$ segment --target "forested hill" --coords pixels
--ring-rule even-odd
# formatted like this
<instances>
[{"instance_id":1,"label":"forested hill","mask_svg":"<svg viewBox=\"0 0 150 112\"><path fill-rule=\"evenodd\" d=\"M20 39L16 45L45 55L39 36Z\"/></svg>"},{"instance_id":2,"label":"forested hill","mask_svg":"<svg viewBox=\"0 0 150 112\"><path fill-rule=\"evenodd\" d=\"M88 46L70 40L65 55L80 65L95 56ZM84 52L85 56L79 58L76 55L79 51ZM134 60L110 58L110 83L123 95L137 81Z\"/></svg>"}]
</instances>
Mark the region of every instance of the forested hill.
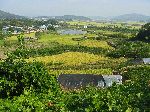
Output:
<instances>
[{"instance_id":1,"label":"forested hill","mask_svg":"<svg viewBox=\"0 0 150 112\"><path fill-rule=\"evenodd\" d=\"M45 18L46 19L51 19L64 20L76 20L85 21L92 20L90 18L83 16L67 15L63 15L65 16L39 16L34 18L39 19Z\"/></svg>"},{"instance_id":2,"label":"forested hill","mask_svg":"<svg viewBox=\"0 0 150 112\"><path fill-rule=\"evenodd\" d=\"M0 11L0 19L18 19L25 18L25 17L13 14L6 12L5 12L1 10Z\"/></svg>"},{"instance_id":3,"label":"forested hill","mask_svg":"<svg viewBox=\"0 0 150 112\"><path fill-rule=\"evenodd\" d=\"M112 18L112 20L123 21L139 21L150 22L150 16L148 16L140 14L132 13L133 14L128 14L122 15Z\"/></svg>"},{"instance_id":4,"label":"forested hill","mask_svg":"<svg viewBox=\"0 0 150 112\"><path fill-rule=\"evenodd\" d=\"M71 20L90 20L90 18L82 16L69 15L65 15L63 16L57 16L54 18L58 19Z\"/></svg>"}]
</instances>

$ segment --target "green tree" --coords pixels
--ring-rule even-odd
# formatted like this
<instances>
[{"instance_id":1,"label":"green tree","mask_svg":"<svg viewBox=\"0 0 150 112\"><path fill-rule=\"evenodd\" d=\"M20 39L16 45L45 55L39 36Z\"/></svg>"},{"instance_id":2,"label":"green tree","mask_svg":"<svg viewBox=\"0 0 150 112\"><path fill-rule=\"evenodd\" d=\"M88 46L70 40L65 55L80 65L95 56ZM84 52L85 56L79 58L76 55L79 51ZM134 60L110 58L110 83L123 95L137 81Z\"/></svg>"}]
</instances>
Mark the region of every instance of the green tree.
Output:
<instances>
[{"instance_id":1,"label":"green tree","mask_svg":"<svg viewBox=\"0 0 150 112\"><path fill-rule=\"evenodd\" d=\"M137 40L150 42L150 23L148 23L144 25L139 32L136 38Z\"/></svg>"},{"instance_id":2,"label":"green tree","mask_svg":"<svg viewBox=\"0 0 150 112\"><path fill-rule=\"evenodd\" d=\"M49 25L47 29L50 31L55 31L57 30L53 27L55 26Z\"/></svg>"},{"instance_id":3,"label":"green tree","mask_svg":"<svg viewBox=\"0 0 150 112\"><path fill-rule=\"evenodd\" d=\"M18 35L20 36L17 36L20 49L24 49L25 40L24 39L23 35Z\"/></svg>"}]
</instances>

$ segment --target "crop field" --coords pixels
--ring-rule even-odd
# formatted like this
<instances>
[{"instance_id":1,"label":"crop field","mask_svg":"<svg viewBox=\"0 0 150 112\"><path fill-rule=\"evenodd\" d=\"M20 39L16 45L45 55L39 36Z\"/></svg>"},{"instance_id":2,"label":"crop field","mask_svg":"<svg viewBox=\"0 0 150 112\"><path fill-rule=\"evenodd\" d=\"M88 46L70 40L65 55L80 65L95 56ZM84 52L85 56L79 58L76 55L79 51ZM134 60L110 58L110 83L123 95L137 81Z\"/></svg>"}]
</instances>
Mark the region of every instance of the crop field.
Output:
<instances>
[{"instance_id":1,"label":"crop field","mask_svg":"<svg viewBox=\"0 0 150 112\"><path fill-rule=\"evenodd\" d=\"M10 41L17 41L18 39L17 40L17 35L16 35L9 37L5 40ZM35 37L35 33L31 33L29 34L25 34L22 36L27 37Z\"/></svg>"},{"instance_id":2,"label":"crop field","mask_svg":"<svg viewBox=\"0 0 150 112\"><path fill-rule=\"evenodd\" d=\"M139 112L144 110L149 112L150 92L150 66L144 63L141 59L150 57L150 42L135 39L140 30L142 23L133 23L129 22L126 27L123 22L99 22L67 21L67 26L61 26L65 30L69 29L74 30L82 30L88 32L85 34L60 34L56 30L50 30L27 34L8 37L0 41L0 75L1 73L0 82L0 105L0 111L10 111L14 112L23 111L32 112L30 111L49 112L99 112L103 111L118 112ZM83 74L87 74L102 75L112 75L116 73L119 74L123 77L122 84L113 83L111 87L94 87L91 85L85 88L70 90L67 89L58 83L58 76L61 74ZM23 37L35 37L36 40L27 40ZM90 25L86 29L82 25Z\"/></svg>"},{"instance_id":3,"label":"crop field","mask_svg":"<svg viewBox=\"0 0 150 112\"><path fill-rule=\"evenodd\" d=\"M108 45L106 41L101 41L86 39L81 39L85 36L81 35L56 35L50 34L46 34L42 36L41 37L38 41L39 42L43 43L58 42L59 44L68 45L78 45L90 47L100 47L108 49L112 49L112 47ZM76 39L76 38L80 39L80 41L76 41L72 39ZM88 35L87 37L91 38L90 37L92 36L93 38L93 35Z\"/></svg>"},{"instance_id":4,"label":"crop field","mask_svg":"<svg viewBox=\"0 0 150 112\"><path fill-rule=\"evenodd\" d=\"M36 54L31 55L27 61L28 62L38 61L41 62L45 63L49 69L51 72L53 68L57 68L54 72L61 71L65 71L63 72L70 70L76 73L89 73L89 71L92 71L92 73L100 74L102 73L107 74L111 74L112 70L117 68L120 64L124 63L129 59L123 57L117 58L113 58L106 55L107 53L112 52L116 49L112 46L107 44L109 40L116 42L116 38L109 38L109 35L116 35L120 33L120 32L111 31L107 30L105 31L97 29L97 30L94 29L95 33L92 33L88 32L87 34L73 35L65 35L49 33L42 33L39 38L36 42L27 42L25 43L27 48L25 49L29 49L32 48L32 51L36 52ZM73 22L68 22L69 25L75 25L76 27L76 24L81 25L93 25L99 27L116 26L120 27L122 26L120 25L124 23L111 23L107 22L108 23L102 22L104 23L93 22L89 22L71 21ZM64 51L50 55L47 55L50 53L42 54L38 53L40 55L36 55L38 51L35 51L42 48L44 52L45 47L47 49L57 48L59 50L60 45L61 46L68 46ZM17 41L17 36L13 36L9 37L5 40L6 42ZM29 34L25 34L22 36L27 37L35 37L35 33L31 33ZM105 38L105 34L107 38L103 39L95 39L100 36L101 36L102 33ZM131 36L133 34L129 33L123 33L125 34L127 38ZM102 49L102 51L101 52L97 51L94 50L96 49ZM136 24L134 23L128 23L129 25ZM85 49L89 48L88 52L84 50ZM77 50L72 50L75 46ZM14 42L14 44L10 46L16 46ZM100 72L101 70L103 71L103 68L105 72ZM81 49L80 47L86 47L83 49L84 48ZM70 50L69 46L72 47ZM142 24L140 23L136 23L137 24ZM55 53L55 49L53 50ZM57 75L59 75L59 72L58 73ZM90 70L87 69L89 68Z\"/></svg>"},{"instance_id":5,"label":"crop field","mask_svg":"<svg viewBox=\"0 0 150 112\"><path fill-rule=\"evenodd\" d=\"M67 24L74 25L92 25L100 27L109 26L116 26L121 27L123 23L124 22L87 22L81 21L83 22L79 21L71 21L66 23L69 23ZM127 24L132 27L130 27L131 29L134 28L138 29L141 27L139 26L131 26L134 24L144 24L144 22L128 22Z\"/></svg>"}]
</instances>

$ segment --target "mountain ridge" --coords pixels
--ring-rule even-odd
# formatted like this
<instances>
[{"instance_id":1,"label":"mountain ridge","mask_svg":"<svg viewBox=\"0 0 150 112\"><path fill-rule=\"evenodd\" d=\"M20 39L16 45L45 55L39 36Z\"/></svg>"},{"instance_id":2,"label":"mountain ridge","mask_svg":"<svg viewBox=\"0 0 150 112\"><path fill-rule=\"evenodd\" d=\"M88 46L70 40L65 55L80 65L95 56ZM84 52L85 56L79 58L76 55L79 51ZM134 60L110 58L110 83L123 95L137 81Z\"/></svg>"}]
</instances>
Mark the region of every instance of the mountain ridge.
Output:
<instances>
[{"instance_id":1,"label":"mountain ridge","mask_svg":"<svg viewBox=\"0 0 150 112\"><path fill-rule=\"evenodd\" d=\"M111 20L122 21L144 21L145 22L150 21L150 16L147 16L142 14L134 13L129 13L131 14L126 14L118 16L111 18Z\"/></svg>"},{"instance_id":2,"label":"mountain ridge","mask_svg":"<svg viewBox=\"0 0 150 112\"><path fill-rule=\"evenodd\" d=\"M11 13L0 10L0 19L19 19L26 18L23 16L18 15L14 14L11 14Z\"/></svg>"},{"instance_id":3,"label":"mountain ridge","mask_svg":"<svg viewBox=\"0 0 150 112\"><path fill-rule=\"evenodd\" d=\"M133 13L129 13L131 14L125 14L113 17L109 17L95 16L86 16L88 17L84 16L69 15L59 16L40 16L34 17L32 18L39 19L45 18L50 19L65 20L79 20L83 21L96 20L104 20L109 21L107 20L114 21L124 21L122 22L131 21L137 21L150 22L150 16L148 16L141 14ZM0 10L0 19L19 19L26 18L26 17L14 14L11 14L11 13Z\"/></svg>"}]
</instances>

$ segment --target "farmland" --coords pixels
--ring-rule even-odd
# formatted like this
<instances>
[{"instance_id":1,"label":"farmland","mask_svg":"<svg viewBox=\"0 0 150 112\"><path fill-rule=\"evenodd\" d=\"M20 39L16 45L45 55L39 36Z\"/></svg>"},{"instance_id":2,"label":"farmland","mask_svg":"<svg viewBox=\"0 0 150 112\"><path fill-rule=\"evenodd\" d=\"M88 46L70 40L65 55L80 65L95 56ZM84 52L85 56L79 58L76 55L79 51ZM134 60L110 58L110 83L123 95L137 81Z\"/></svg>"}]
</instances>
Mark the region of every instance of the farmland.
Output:
<instances>
[{"instance_id":1,"label":"farmland","mask_svg":"<svg viewBox=\"0 0 150 112\"><path fill-rule=\"evenodd\" d=\"M1 75L0 84L2 85L0 88L1 92L0 107L0 111L25 111L23 110L32 111L56 111L67 112L71 111L80 112L88 112L111 111L118 112L145 111L149 111L150 91L149 83L150 75L149 76L150 66L143 63L135 65L131 60L146 58L150 57L150 46L149 42L141 41L135 41L134 39L141 29L143 23L132 23L130 22L125 24L120 22L100 22L66 21L67 26L63 29L73 29L87 31L87 34L72 34L62 35L55 31L48 31L38 32L38 37L36 37L37 33L33 33L7 37L0 42L1 48L0 46L1 59L0 68ZM85 74L108 75L112 75L114 71L119 72L122 76L127 78L129 80L120 85L113 84L113 86L108 88L104 88L88 87L80 90L70 91L66 91L61 88L57 81L57 77L61 74ZM37 40L23 40L26 36L38 38ZM87 24L87 28L83 27Z\"/></svg>"}]
</instances>

